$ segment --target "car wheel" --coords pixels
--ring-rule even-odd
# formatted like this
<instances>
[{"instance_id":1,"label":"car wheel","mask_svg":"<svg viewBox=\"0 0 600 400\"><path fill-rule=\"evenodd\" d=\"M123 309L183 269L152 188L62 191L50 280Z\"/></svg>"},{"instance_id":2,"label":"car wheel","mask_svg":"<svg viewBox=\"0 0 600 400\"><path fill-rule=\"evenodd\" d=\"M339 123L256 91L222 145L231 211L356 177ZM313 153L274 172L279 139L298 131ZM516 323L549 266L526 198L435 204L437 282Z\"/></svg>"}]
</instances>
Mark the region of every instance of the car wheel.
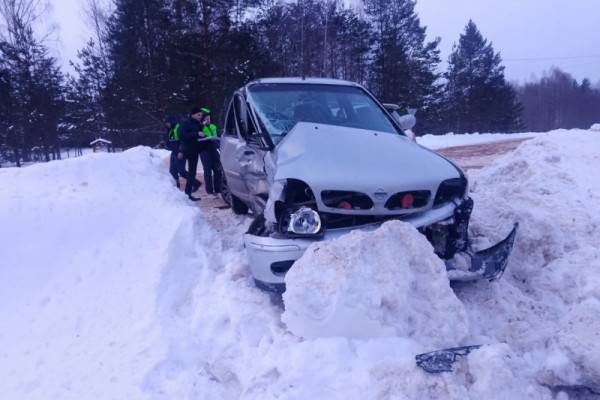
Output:
<instances>
[{"instance_id":1,"label":"car wheel","mask_svg":"<svg viewBox=\"0 0 600 400\"><path fill-rule=\"evenodd\" d=\"M220 193L221 197L226 204L231 207L232 205L231 193L228 186L226 179L224 174L222 172L221 178L221 182Z\"/></svg>"},{"instance_id":2,"label":"car wheel","mask_svg":"<svg viewBox=\"0 0 600 400\"><path fill-rule=\"evenodd\" d=\"M244 215L248 213L248 206L241 200L232 194L228 195L230 196L231 201L230 205L234 214L239 215Z\"/></svg>"}]
</instances>

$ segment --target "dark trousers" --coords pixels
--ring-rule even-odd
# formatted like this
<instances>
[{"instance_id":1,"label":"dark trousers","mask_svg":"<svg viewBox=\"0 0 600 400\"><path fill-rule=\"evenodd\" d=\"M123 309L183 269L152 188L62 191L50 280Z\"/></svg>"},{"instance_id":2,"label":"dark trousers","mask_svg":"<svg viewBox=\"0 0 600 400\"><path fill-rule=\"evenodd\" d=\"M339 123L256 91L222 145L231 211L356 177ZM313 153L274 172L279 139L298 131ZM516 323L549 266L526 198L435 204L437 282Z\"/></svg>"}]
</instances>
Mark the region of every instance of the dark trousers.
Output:
<instances>
[{"instance_id":1,"label":"dark trousers","mask_svg":"<svg viewBox=\"0 0 600 400\"><path fill-rule=\"evenodd\" d=\"M191 152L186 155L188 166L188 170L187 172L188 176L186 180L185 193L189 195L194 191L196 172L197 172L198 158L198 152Z\"/></svg>"},{"instance_id":2,"label":"dark trousers","mask_svg":"<svg viewBox=\"0 0 600 400\"><path fill-rule=\"evenodd\" d=\"M218 167L219 157L217 150L211 146L211 147L204 149L200 152L200 156L204 172L205 188L207 193L212 194L220 192L221 184L221 178L220 171Z\"/></svg>"},{"instance_id":3,"label":"dark trousers","mask_svg":"<svg viewBox=\"0 0 600 400\"><path fill-rule=\"evenodd\" d=\"M188 175L185 169L185 165L186 161L185 158L179 159L177 158L178 150L172 150L170 157L170 162L169 171L177 183L179 185L179 177L186 179L188 179Z\"/></svg>"}]
</instances>

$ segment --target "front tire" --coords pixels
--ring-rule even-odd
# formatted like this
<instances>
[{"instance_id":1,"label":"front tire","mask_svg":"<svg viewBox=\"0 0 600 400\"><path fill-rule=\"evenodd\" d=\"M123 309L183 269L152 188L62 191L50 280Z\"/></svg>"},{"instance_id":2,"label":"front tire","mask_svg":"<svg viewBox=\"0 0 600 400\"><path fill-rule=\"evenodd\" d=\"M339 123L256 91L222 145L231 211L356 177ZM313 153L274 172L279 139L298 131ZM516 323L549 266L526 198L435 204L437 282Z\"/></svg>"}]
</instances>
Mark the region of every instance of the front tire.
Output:
<instances>
[{"instance_id":1,"label":"front tire","mask_svg":"<svg viewBox=\"0 0 600 400\"><path fill-rule=\"evenodd\" d=\"M221 167L221 181L220 194L224 202L229 206L230 206L234 214L239 215L244 215L248 213L248 206L241 200L232 194L229 188L223 169Z\"/></svg>"},{"instance_id":2,"label":"front tire","mask_svg":"<svg viewBox=\"0 0 600 400\"><path fill-rule=\"evenodd\" d=\"M248 212L248 206L241 200L232 194L228 195L230 196L231 201L230 205L234 214L239 215L246 215Z\"/></svg>"}]
</instances>

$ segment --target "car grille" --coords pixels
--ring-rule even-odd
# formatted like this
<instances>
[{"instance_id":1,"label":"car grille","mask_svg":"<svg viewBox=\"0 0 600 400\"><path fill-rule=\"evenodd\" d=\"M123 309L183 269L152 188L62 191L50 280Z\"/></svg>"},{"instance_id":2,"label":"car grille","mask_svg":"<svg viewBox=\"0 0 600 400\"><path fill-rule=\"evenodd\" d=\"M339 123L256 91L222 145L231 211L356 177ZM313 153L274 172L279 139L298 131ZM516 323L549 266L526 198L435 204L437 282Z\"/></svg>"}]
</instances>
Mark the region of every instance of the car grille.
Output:
<instances>
[{"instance_id":1,"label":"car grille","mask_svg":"<svg viewBox=\"0 0 600 400\"><path fill-rule=\"evenodd\" d=\"M389 220L398 219L402 218L400 216L388 215L377 216L365 215L350 215L330 213L320 213L324 227L327 229L336 229L356 227L376 223L380 223Z\"/></svg>"},{"instance_id":2,"label":"car grille","mask_svg":"<svg viewBox=\"0 0 600 400\"><path fill-rule=\"evenodd\" d=\"M328 207L333 208L367 210L373 208L373 202L369 196L363 193L350 191L326 190L321 192L321 197L324 204Z\"/></svg>"},{"instance_id":3,"label":"car grille","mask_svg":"<svg viewBox=\"0 0 600 400\"><path fill-rule=\"evenodd\" d=\"M395 210L410 209L419 208L423 207L427 205L429 201L431 196L431 192L426 190L421 191L413 191L403 192L397 193L390 197L386 203L385 202L385 207L390 210ZM412 196L412 201L410 206L403 205L403 200L407 196Z\"/></svg>"}]
</instances>

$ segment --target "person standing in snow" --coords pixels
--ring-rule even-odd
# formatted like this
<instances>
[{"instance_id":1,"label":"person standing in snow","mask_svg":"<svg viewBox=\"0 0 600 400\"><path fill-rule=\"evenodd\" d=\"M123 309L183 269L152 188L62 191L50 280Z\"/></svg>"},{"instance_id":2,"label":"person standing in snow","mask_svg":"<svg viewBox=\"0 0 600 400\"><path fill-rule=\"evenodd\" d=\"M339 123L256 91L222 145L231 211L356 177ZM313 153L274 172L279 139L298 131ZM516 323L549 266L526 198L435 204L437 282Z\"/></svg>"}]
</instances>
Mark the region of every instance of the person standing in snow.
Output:
<instances>
[{"instance_id":1,"label":"person standing in snow","mask_svg":"<svg viewBox=\"0 0 600 400\"><path fill-rule=\"evenodd\" d=\"M220 191L221 183L221 178L220 169L218 168L219 156L217 149L217 128L215 124L211 123L211 111L207 108L202 108L203 114L202 123L203 129L203 133L206 138L201 144L200 157L204 172L205 187L207 194L215 195Z\"/></svg>"},{"instance_id":2,"label":"person standing in snow","mask_svg":"<svg viewBox=\"0 0 600 400\"><path fill-rule=\"evenodd\" d=\"M165 122L165 127L167 130L167 137L166 148L171 151L169 169L170 174L172 175L176 183L176 186L179 187L179 176L186 177L185 170L185 162L182 157L178 159L180 141L179 138L179 133L180 125L175 116L168 116ZM181 169L179 164L183 164L183 173L180 173Z\"/></svg>"},{"instance_id":3,"label":"person standing in snow","mask_svg":"<svg viewBox=\"0 0 600 400\"><path fill-rule=\"evenodd\" d=\"M170 116L166 119L165 126L167 130L167 137L166 148L171 151L170 160L169 171L175 180L176 185L179 189L179 177L182 177L187 180L189 178L185 168L186 160L183 153L180 150L180 129L181 127L176 116ZM198 189L201 184L199 180L194 179L194 191Z\"/></svg>"},{"instance_id":4,"label":"person standing in snow","mask_svg":"<svg viewBox=\"0 0 600 400\"><path fill-rule=\"evenodd\" d=\"M190 200L196 201L201 199L192 195L198 188L195 182L199 153L202 145L198 140L205 138L203 132L203 127L201 123L203 115L202 109L195 107L191 110L190 117L183 122L180 129L180 151L186 159L188 164L188 178L186 181L185 192Z\"/></svg>"}]
</instances>

